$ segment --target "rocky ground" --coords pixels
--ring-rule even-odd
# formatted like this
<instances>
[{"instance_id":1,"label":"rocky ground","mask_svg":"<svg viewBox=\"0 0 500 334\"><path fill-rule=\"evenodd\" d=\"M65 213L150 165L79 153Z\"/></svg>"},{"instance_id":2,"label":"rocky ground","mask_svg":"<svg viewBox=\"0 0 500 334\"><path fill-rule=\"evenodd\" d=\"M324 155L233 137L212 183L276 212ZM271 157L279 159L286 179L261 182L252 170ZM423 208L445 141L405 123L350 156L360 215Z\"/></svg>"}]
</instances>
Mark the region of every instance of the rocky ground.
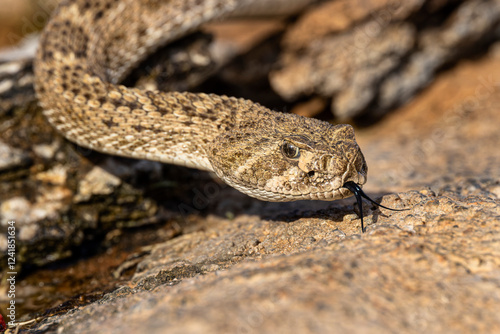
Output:
<instances>
[{"instance_id":1,"label":"rocky ground","mask_svg":"<svg viewBox=\"0 0 500 334\"><path fill-rule=\"evenodd\" d=\"M366 232L362 234L353 199L331 202L266 203L248 198L205 174L168 166L106 157L66 143L52 132L36 108L10 112L1 123L9 122L2 135L2 152L0 208L2 223L14 217L19 227L20 258L25 275L18 283L19 305L25 305L19 321L37 320L22 327L21 332L46 333L111 333L328 332L491 333L500 331L498 312L500 305L500 131L500 47L494 42L468 56L457 59L440 70L433 69L432 83L405 105L393 111L371 126L356 128L357 139L367 159L370 174L364 190L386 206L409 210L395 212L364 205ZM326 118L336 100L314 95L291 105L292 111L309 114L325 109L318 117ZM409 22L420 21L403 10L399 20ZM229 67L218 82L235 74ZM461 16L455 13L448 22L457 22ZM364 13L353 13L356 23ZM307 24L306 16L296 24ZM494 2L482 1L483 7ZM280 71L286 72L286 61ZM420 22L416 27L428 27Z\"/></svg>"}]
</instances>

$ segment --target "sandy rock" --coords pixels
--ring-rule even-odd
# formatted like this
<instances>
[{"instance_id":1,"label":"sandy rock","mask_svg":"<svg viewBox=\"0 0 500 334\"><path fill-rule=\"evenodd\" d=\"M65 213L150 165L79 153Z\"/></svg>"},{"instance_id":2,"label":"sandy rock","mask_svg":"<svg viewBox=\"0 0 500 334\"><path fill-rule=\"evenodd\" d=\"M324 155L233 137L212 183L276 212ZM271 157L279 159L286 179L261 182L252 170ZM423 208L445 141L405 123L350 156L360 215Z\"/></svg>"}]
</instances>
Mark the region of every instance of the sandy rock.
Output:
<instances>
[{"instance_id":1,"label":"sandy rock","mask_svg":"<svg viewBox=\"0 0 500 334\"><path fill-rule=\"evenodd\" d=\"M49 333L56 327L63 331L89 333L99 331L114 333L132 333L143 330L151 333L238 332L326 332L341 333L347 331L356 333L396 331L419 332L423 329L434 332L471 331L491 332L500 328L494 305L498 306L497 273L500 263L500 245L494 233L485 233L500 229L500 206L497 198L488 197L490 184L486 183L476 196L453 190L441 195L426 191L405 193L401 199L394 195L384 200L384 205L398 205L401 200L409 204L417 203L410 211L398 213L374 212L375 223L369 226L367 234L359 235L356 224L336 226L319 218L304 218L291 222L273 222L242 216L235 221L208 220L205 231L184 236L156 246L152 253L139 267L132 288L124 287L106 296L101 302L86 306L69 314L52 317L38 326L38 330ZM463 189L468 185L465 181L459 186Z\"/></svg>"},{"instance_id":2,"label":"sandy rock","mask_svg":"<svg viewBox=\"0 0 500 334\"><path fill-rule=\"evenodd\" d=\"M25 152L19 149L14 148L5 143L0 140L0 171L4 171L24 165L29 159L29 155Z\"/></svg>"},{"instance_id":3,"label":"sandy rock","mask_svg":"<svg viewBox=\"0 0 500 334\"><path fill-rule=\"evenodd\" d=\"M75 202L80 202L89 200L93 195L107 195L112 194L117 187L121 184L121 180L117 177L107 172L103 169L96 166L81 180L78 186L78 191L74 199Z\"/></svg>"}]
</instances>

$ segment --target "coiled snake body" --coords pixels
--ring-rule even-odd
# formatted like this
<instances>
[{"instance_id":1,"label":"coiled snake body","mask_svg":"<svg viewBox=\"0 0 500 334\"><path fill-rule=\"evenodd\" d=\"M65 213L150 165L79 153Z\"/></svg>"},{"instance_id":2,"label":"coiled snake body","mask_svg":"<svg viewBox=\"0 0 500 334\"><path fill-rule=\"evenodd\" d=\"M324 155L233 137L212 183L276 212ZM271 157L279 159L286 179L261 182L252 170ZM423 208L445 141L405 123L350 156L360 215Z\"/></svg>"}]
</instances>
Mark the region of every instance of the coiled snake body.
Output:
<instances>
[{"instance_id":1,"label":"coiled snake body","mask_svg":"<svg viewBox=\"0 0 500 334\"><path fill-rule=\"evenodd\" d=\"M363 156L355 140L353 129L348 125L332 125L326 122L273 111L248 100L216 95L173 92L147 91L118 85L132 67L159 46L179 38L206 22L238 13L256 1L206 0L72 0L61 4L44 30L35 63L35 87L38 98L50 123L68 139L82 146L110 154L183 165L215 172L225 182L250 196L269 201L288 201L308 199L331 200L351 196L352 192L343 186L347 183L361 185L366 182L367 167Z\"/></svg>"}]
</instances>

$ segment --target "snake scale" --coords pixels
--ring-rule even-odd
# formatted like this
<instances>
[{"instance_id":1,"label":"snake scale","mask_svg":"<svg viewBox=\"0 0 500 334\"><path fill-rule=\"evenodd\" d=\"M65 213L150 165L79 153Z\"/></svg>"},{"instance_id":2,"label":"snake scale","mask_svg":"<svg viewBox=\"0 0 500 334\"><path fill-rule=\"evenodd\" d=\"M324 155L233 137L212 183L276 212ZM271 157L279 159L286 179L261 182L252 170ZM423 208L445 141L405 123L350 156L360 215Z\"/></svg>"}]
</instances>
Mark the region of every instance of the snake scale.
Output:
<instances>
[{"instance_id":1,"label":"snake scale","mask_svg":"<svg viewBox=\"0 0 500 334\"><path fill-rule=\"evenodd\" d=\"M275 1L239 0L73 0L62 2L53 15L42 34L35 62L35 87L37 96L48 120L67 139L87 148L114 155L171 163L214 172L229 185L253 197L266 201L331 200L352 196L366 182L367 166L350 125L332 125L324 121L273 111L249 100L203 93L146 91L119 85L131 68L160 46L180 38L206 22L243 13L259 1L265 5L256 11L274 10L270 4ZM293 1L285 2L285 7L290 8ZM308 2L301 0L298 7Z\"/></svg>"}]
</instances>

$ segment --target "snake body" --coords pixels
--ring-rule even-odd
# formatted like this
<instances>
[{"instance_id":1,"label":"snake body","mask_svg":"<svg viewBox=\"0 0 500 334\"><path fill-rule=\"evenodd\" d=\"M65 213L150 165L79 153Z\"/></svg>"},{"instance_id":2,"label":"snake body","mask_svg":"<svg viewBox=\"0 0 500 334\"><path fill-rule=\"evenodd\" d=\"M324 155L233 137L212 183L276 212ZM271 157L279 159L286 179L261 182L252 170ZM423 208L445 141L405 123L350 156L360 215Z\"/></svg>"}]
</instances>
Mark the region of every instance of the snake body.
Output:
<instances>
[{"instance_id":1,"label":"snake body","mask_svg":"<svg viewBox=\"0 0 500 334\"><path fill-rule=\"evenodd\" d=\"M252 7L256 0L74 0L63 2L55 12L42 34L35 62L35 89L44 113L51 124L68 139L82 146L114 155L172 163L215 172L224 182L249 195L266 201L289 201L307 199L333 200L353 195L344 185L350 181L362 186L366 181L367 167L351 126L342 124L335 126L323 121L272 111L254 102L239 98L200 93L147 91L119 85L132 67L161 45L176 40L209 21L242 13Z\"/></svg>"}]
</instances>

